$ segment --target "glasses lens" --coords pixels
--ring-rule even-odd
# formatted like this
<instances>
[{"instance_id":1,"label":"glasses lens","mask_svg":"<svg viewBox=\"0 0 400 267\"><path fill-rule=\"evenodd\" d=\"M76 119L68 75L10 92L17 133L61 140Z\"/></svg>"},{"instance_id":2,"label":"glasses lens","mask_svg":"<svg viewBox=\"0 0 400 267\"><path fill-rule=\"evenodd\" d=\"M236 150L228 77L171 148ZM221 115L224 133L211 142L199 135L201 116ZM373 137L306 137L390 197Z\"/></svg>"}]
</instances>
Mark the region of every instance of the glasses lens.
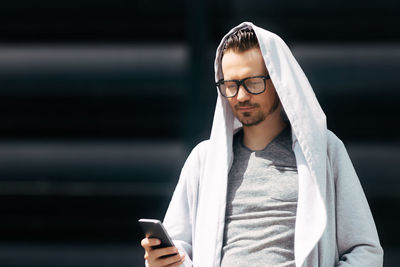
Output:
<instances>
[{"instance_id":1,"label":"glasses lens","mask_svg":"<svg viewBox=\"0 0 400 267\"><path fill-rule=\"evenodd\" d=\"M219 86L222 94L227 97L231 97L235 95L237 90L237 86L236 82L227 81L225 82L220 84Z\"/></svg>"},{"instance_id":2,"label":"glasses lens","mask_svg":"<svg viewBox=\"0 0 400 267\"><path fill-rule=\"evenodd\" d=\"M265 89L265 83L263 78L250 78L245 81L245 84L248 89L251 93L257 94L263 92Z\"/></svg>"}]
</instances>

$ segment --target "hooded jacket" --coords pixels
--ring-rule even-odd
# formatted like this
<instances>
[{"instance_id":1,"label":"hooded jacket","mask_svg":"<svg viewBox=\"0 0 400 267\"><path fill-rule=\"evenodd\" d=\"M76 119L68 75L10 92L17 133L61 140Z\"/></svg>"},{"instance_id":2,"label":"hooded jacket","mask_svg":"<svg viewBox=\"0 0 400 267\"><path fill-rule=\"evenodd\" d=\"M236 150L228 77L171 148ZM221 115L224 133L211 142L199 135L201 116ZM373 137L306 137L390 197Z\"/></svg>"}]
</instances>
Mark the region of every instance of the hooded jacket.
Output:
<instances>
[{"instance_id":1,"label":"hooded jacket","mask_svg":"<svg viewBox=\"0 0 400 267\"><path fill-rule=\"evenodd\" d=\"M221 67L223 44L230 34L242 28L251 28L255 31L263 58L284 110L290 123L292 132L292 148L295 154L298 173L298 202L295 229L294 252L296 267L341 266L380 267L383 263L383 253L370 209L356 173L344 145L326 126L326 118L305 75L285 43L279 36L248 22L244 22L231 30L222 40L216 52L215 67L215 81L223 78ZM187 254L183 266L208 267L216 267L220 265L223 240L228 175L233 159L232 143L233 135L242 125L234 116L227 100L218 93L210 138L197 145L190 154L185 163L164 220L164 224L179 250Z\"/></svg>"}]
</instances>

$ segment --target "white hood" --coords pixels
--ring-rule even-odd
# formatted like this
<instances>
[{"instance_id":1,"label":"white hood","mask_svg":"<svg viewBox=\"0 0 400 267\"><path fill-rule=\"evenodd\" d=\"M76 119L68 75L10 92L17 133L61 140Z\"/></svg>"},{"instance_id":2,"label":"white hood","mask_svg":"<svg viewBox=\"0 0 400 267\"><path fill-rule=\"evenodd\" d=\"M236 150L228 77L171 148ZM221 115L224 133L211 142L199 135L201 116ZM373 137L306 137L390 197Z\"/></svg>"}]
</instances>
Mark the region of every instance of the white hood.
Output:
<instances>
[{"instance_id":1,"label":"white hood","mask_svg":"<svg viewBox=\"0 0 400 267\"><path fill-rule=\"evenodd\" d=\"M222 40L217 50L215 62L215 81L222 79L221 62L222 51L224 42L228 35L241 28L251 28L255 31L264 60L270 76L292 128L293 150L296 157L299 179L299 192L295 234L295 256L296 266L301 266L307 256L321 237L326 225L326 208L324 203L326 174L327 129L325 116L318 102L311 86L307 78L289 49L280 37L249 22L244 22L231 30ZM210 139L208 154L200 183L199 200L197 212L197 217L202 219L197 221L192 250L196 251L196 246L201 247L202 253L194 253L193 260L196 266L218 266L221 255L219 249L222 245L224 224L227 178L233 158L232 151L232 139L234 130L242 125L234 116L227 100L218 91L218 96ZM205 248L202 244L211 244ZM211 237L216 242L209 242Z\"/></svg>"}]
</instances>

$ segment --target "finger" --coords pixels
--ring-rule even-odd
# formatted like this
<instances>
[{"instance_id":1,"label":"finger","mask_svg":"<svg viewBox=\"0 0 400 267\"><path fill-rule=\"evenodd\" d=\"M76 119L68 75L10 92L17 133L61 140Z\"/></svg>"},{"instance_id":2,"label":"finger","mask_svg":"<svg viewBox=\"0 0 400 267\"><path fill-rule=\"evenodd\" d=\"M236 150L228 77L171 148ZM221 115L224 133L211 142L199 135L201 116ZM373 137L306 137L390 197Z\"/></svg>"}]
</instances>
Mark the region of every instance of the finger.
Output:
<instances>
[{"instance_id":1,"label":"finger","mask_svg":"<svg viewBox=\"0 0 400 267\"><path fill-rule=\"evenodd\" d=\"M163 256L169 255L177 253L179 256L179 253L176 247L172 246L163 248L156 249L152 249L149 254L149 257L153 259L157 259Z\"/></svg>"},{"instance_id":2,"label":"finger","mask_svg":"<svg viewBox=\"0 0 400 267\"><path fill-rule=\"evenodd\" d=\"M169 266L167 267L173 266L177 266L181 265L184 259L184 255L177 254L177 255L172 256L165 258L160 258L155 262L161 266Z\"/></svg>"},{"instance_id":3,"label":"finger","mask_svg":"<svg viewBox=\"0 0 400 267\"><path fill-rule=\"evenodd\" d=\"M185 254L182 254L181 256L181 260L175 263L173 263L169 265L165 266L166 267L178 267L182 265L184 263L185 259Z\"/></svg>"},{"instance_id":4,"label":"finger","mask_svg":"<svg viewBox=\"0 0 400 267\"><path fill-rule=\"evenodd\" d=\"M145 251L144 258L146 260L148 260L148 253L149 252Z\"/></svg>"},{"instance_id":5,"label":"finger","mask_svg":"<svg viewBox=\"0 0 400 267\"><path fill-rule=\"evenodd\" d=\"M141 245L145 250L151 249L152 245L153 246L159 245L161 243L159 239L155 238L144 238L143 240L142 238Z\"/></svg>"}]
</instances>

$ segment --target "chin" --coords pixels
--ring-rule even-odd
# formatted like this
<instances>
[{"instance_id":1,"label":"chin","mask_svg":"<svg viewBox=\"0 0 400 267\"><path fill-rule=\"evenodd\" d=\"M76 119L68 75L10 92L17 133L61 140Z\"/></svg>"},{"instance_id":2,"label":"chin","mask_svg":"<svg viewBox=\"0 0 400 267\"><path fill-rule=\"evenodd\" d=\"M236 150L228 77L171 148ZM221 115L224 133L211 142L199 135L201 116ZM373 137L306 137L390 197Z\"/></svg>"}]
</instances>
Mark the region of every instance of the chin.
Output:
<instances>
[{"instance_id":1,"label":"chin","mask_svg":"<svg viewBox=\"0 0 400 267\"><path fill-rule=\"evenodd\" d=\"M244 126L248 127L255 126L262 122L264 120L261 118L239 118L239 120L243 125Z\"/></svg>"},{"instance_id":2,"label":"chin","mask_svg":"<svg viewBox=\"0 0 400 267\"><path fill-rule=\"evenodd\" d=\"M265 120L266 116L262 113L255 114L251 115L250 113L244 113L239 116L236 116L238 119L243 125L244 126L248 127L255 126L259 124Z\"/></svg>"},{"instance_id":3,"label":"chin","mask_svg":"<svg viewBox=\"0 0 400 267\"><path fill-rule=\"evenodd\" d=\"M248 127L250 127L258 125L261 121L256 121L252 122L244 123L242 121L243 126Z\"/></svg>"}]
</instances>

